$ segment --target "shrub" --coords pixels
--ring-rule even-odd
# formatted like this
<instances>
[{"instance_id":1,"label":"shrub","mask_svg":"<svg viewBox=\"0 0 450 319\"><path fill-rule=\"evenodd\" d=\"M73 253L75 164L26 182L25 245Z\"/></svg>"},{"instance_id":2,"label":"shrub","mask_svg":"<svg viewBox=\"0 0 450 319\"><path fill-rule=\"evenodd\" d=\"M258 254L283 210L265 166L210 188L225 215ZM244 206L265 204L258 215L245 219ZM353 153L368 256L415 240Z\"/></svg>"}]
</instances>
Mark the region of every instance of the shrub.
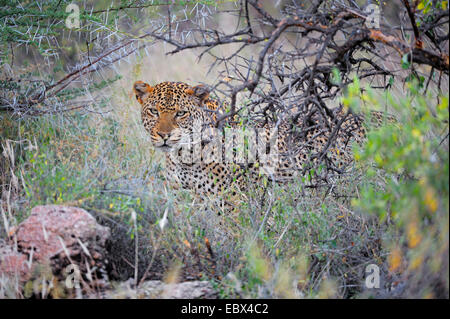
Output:
<instances>
[{"instance_id":1,"label":"shrub","mask_svg":"<svg viewBox=\"0 0 450 319\"><path fill-rule=\"evenodd\" d=\"M365 171L360 197L352 202L355 208L367 214L373 214L390 225L384 237L384 245L389 251L386 266L388 283L400 286L403 291L401 295L405 297L430 298L448 298L449 290L448 264L449 260L449 153L448 149L449 119L448 95L439 97L436 102L430 97L424 95L417 80L407 84L408 92L404 98L397 99L390 93L386 94L385 101L397 112L398 123L388 123L380 128L369 131L367 143L363 147L356 150L355 157L360 165ZM358 98L360 105L366 101L377 104L369 91Z\"/></svg>"}]
</instances>

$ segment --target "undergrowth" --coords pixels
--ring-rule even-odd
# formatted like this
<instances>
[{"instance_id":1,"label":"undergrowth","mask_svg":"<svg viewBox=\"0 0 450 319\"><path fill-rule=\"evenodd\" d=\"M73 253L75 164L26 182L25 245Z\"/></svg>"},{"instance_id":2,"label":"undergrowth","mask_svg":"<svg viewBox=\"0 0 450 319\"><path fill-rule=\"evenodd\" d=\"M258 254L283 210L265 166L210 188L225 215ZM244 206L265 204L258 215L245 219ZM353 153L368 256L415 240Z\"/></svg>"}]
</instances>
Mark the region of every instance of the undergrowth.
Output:
<instances>
[{"instance_id":1,"label":"undergrowth","mask_svg":"<svg viewBox=\"0 0 450 319\"><path fill-rule=\"evenodd\" d=\"M177 281L198 279L211 281L222 298L341 298L405 296L437 297L448 296L448 98L444 97L438 107L430 110L424 98L410 98L398 104L391 100L400 115L399 122L369 134L369 142L356 153L357 165L341 178L333 180L328 188L308 188L300 181L287 185L256 185L232 200L235 210L232 214L222 207L222 198L202 198L186 190L170 188L163 176L164 165L162 156L153 150L140 122L139 110L134 107L127 92L117 91L113 96L120 108L105 116L76 112L69 114L14 120L3 114L1 118L0 133L3 152L1 159L2 199L9 207L2 212L10 227L20 223L35 205L53 204L78 206L92 213L100 223L107 225L113 230L109 246L111 266L110 275L112 282L133 278L137 264L139 281L154 279ZM382 287L377 290L366 289L366 265L378 265L382 276ZM365 107L372 97L358 95L345 98ZM396 290L399 281L405 283L403 290ZM134 254L137 240L139 255ZM430 272L434 280L426 282ZM135 226L132 216L134 212L137 217ZM425 281L425 289L417 286ZM2 228L2 237L6 237L6 231ZM447 262L442 265L445 255Z\"/></svg>"}]
</instances>

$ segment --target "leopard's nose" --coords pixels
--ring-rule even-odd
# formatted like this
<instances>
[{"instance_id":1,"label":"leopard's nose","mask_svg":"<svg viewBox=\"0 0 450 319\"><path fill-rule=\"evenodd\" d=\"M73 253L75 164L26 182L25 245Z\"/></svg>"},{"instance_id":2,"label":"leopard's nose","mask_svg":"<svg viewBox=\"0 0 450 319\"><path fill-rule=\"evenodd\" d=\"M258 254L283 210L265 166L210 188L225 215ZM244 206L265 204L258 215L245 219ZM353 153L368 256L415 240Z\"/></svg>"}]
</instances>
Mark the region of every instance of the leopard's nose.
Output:
<instances>
[{"instance_id":1,"label":"leopard's nose","mask_svg":"<svg viewBox=\"0 0 450 319\"><path fill-rule=\"evenodd\" d=\"M170 138L170 133L163 132L159 132L157 133L164 141L168 140L169 136Z\"/></svg>"}]
</instances>

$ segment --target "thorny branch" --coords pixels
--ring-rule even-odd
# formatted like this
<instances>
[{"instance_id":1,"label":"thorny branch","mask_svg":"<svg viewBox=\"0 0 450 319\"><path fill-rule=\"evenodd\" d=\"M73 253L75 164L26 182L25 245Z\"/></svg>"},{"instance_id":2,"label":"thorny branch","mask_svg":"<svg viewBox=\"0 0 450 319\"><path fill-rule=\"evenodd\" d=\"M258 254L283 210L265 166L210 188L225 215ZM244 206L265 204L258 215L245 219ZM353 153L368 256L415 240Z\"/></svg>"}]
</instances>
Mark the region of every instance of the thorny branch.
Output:
<instances>
[{"instance_id":1,"label":"thorny branch","mask_svg":"<svg viewBox=\"0 0 450 319\"><path fill-rule=\"evenodd\" d=\"M44 103L48 103L60 93L85 75L113 65L117 61L139 52L149 44L161 42L172 46L166 54L179 54L187 50L199 50L199 59L208 56L212 59L211 68L219 71L220 76L216 83L207 83L221 98L227 100L227 110L219 115L216 126L221 127L224 122L242 115L244 121L260 120L271 122L290 117L295 121L303 114L307 120L316 112L324 118L323 123L327 123L327 117L336 122L332 109L336 106L336 99L356 75L372 88L387 89L395 83L399 85L412 74L417 76L424 75L427 90L434 85L439 90L448 81L449 69L448 40L449 11L440 7L425 14L407 0L399 0L388 2L398 10L397 15L388 19L381 8L380 27L368 24L368 13L354 1L333 1L319 0L308 3L301 1L282 1L275 11L266 1L250 0L241 0L228 5L211 5L195 3L183 7L169 2L161 7L160 15L139 28L139 35L129 35L98 52L57 81L40 85L25 98L1 96L0 109L31 114L40 114L35 106ZM220 13L235 18L236 26L234 31L224 30L212 19ZM334 81L333 76L337 73L340 77L339 81ZM411 46L408 40L413 37L415 41ZM127 10L142 10L130 6ZM111 8L115 12L125 8ZM403 69L406 60L408 69Z\"/></svg>"},{"instance_id":2,"label":"thorny branch","mask_svg":"<svg viewBox=\"0 0 450 319\"><path fill-rule=\"evenodd\" d=\"M427 24L421 24L421 30L429 33L430 28L439 34L438 40L429 43L428 47L417 43L421 37L416 21L417 10L412 11L407 0L402 2L405 6L413 27L416 44L412 48L403 38L402 34L390 32L389 28L371 29L366 27L367 14L351 1L340 1L332 5L327 1L317 1L307 10L295 4L285 6L283 14L287 18L279 19L269 14L260 1L250 0L240 2L245 16L245 24L233 33L222 33L207 27L190 30L193 35L190 41L179 40L163 31L150 32L146 35L175 46L168 54L174 54L188 49L207 48L207 52L216 59L215 65L230 63L230 57L219 57L211 53L212 49L237 43L243 44L237 49L242 53L247 47L258 53L256 61L235 52L229 55L238 61L232 67L235 74L226 74L227 78L239 79L235 85L221 81L214 87L225 86L230 100L229 116L236 115L237 95L248 90L251 96L257 88L274 83L272 76L277 76L280 80L277 97L272 89L269 94L259 92L265 96L257 100L259 105L265 103L274 104L273 98L291 94L291 88L299 89L303 88L307 94L303 97L305 104L299 98L296 107L305 108L312 102L309 95L319 91L320 100L329 100L335 97L341 88L334 86L329 80L332 70L337 67L347 84L355 72L361 78L369 78L372 82L382 77L395 76L393 68L384 66L390 61L391 48L398 53L400 59L405 57L412 63L427 65L448 75L449 71L449 58L441 35L446 28L433 27ZM257 20L263 27L257 33L251 26ZM444 19L448 27L448 20L442 12L438 12L434 19ZM253 9L253 19L249 18L249 4ZM317 57L312 64L305 60L313 56ZM250 71L245 76L240 72L243 67ZM292 80L287 86L283 86L285 79ZM387 52L384 56L380 56L381 51ZM292 67L288 72L287 63ZM386 84L377 87L387 88ZM293 42L293 47L286 49ZM436 42L440 48L435 48ZM361 54L365 57L355 57ZM221 120L227 118L222 115ZM304 64L301 70L300 63ZM258 51L254 50L255 45Z\"/></svg>"},{"instance_id":3,"label":"thorny branch","mask_svg":"<svg viewBox=\"0 0 450 319\"><path fill-rule=\"evenodd\" d=\"M307 121L315 112L323 117L323 123L328 123L327 117L337 124L325 149L317 157L322 160L343 120L337 120L332 110L336 106L336 98L356 76L374 89L387 89L395 83L402 83L412 74L418 78L423 73L427 79L426 90L432 82L441 91L442 75L448 82L449 68L448 41L448 11L440 8L426 14L416 8L416 2L411 6L408 0L391 1L400 14L394 17L381 19L379 27L368 24L369 14L354 1L316 1L308 5L299 1L285 1L278 9L280 14L272 15L273 10L266 2L255 0L245 0L238 3L235 10L231 9L223 12L235 15L239 18L234 32L222 31L212 25L196 25L188 31L189 37L173 35L170 27L148 32L146 36L169 44L175 47L167 53L174 54L187 50L200 49L199 59L206 54L213 58L212 67L223 66L222 77L212 87L229 101L227 110L218 117L216 126L221 127L223 122L233 120L240 116L243 121L261 120L276 123L277 119L290 117L295 121L303 114ZM332 79L336 71L342 78L337 82ZM436 71L440 73L439 81L432 76ZM409 45L411 36L415 42ZM307 132L308 127L301 127Z\"/></svg>"}]
</instances>

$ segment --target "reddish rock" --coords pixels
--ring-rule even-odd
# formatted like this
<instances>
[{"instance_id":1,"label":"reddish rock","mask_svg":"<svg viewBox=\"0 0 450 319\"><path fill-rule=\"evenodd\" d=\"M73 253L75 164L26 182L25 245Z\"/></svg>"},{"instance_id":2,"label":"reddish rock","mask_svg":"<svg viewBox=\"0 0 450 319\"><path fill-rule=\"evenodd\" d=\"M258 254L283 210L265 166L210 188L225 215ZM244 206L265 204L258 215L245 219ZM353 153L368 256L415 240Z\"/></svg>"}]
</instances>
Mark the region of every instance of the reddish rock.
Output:
<instances>
[{"instance_id":1,"label":"reddish rock","mask_svg":"<svg viewBox=\"0 0 450 319\"><path fill-rule=\"evenodd\" d=\"M0 270L9 273L14 267L21 275L22 282L28 279L30 271L23 267L23 261L32 260L33 266L37 264L50 265L53 274L63 280L67 277L66 267L71 264L77 266L82 276L82 281L92 283L106 279L106 253L105 244L110 235L109 228L99 225L93 217L86 211L80 208L51 205L46 206L37 206L33 208L29 217L18 226L14 234L17 249L16 253L0 254L2 262ZM13 251L10 247L8 251Z\"/></svg>"},{"instance_id":2,"label":"reddish rock","mask_svg":"<svg viewBox=\"0 0 450 319\"><path fill-rule=\"evenodd\" d=\"M19 225L16 231L17 243L20 251L28 255L33 254L33 260L40 261L48 260L59 254L64 253L64 249L70 249L69 252L74 248L78 254L81 248L80 241L84 244L88 251L97 246L104 246L109 236L109 229L99 225L96 221L88 212L81 208L50 205L47 206L37 206L32 209L31 214L26 220Z\"/></svg>"},{"instance_id":3,"label":"reddish rock","mask_svg":"<svg viewBox=\"0 0 450 319\"><path fill-rule=\"evenodd\" d=\"M6 275L7 277L18 278L22 281L28 280L30 276L30 273L28 265L27 257L26 255L16 251L14 251L12 247L4 245L0 247L0 275Z\"/></svg>"}]
</instances>

